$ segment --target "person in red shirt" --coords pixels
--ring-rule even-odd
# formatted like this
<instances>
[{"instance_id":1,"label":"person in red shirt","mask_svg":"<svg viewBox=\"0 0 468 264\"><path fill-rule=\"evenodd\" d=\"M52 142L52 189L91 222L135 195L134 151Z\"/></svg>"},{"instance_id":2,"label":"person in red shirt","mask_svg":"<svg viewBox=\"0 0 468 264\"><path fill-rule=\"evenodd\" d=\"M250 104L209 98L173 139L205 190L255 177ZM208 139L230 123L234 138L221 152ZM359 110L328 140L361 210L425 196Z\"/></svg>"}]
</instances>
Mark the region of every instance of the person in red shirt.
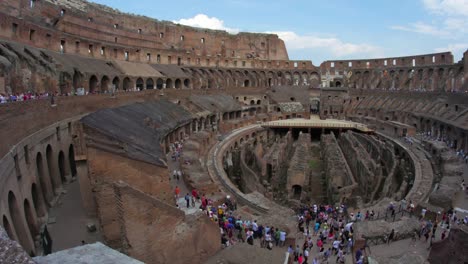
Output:
<instances>
[{"instance_id":1,"label":"person in red shirt","mask_svg":"<svg viewBox=\"0 0 468 264\"><path fill-rule=\"evenodd\" d=\"M174 193L175 192L176 199L178 199L179 198L180 190L178 186L176 186L175 189Z\"/></svg>"}]
</instances>

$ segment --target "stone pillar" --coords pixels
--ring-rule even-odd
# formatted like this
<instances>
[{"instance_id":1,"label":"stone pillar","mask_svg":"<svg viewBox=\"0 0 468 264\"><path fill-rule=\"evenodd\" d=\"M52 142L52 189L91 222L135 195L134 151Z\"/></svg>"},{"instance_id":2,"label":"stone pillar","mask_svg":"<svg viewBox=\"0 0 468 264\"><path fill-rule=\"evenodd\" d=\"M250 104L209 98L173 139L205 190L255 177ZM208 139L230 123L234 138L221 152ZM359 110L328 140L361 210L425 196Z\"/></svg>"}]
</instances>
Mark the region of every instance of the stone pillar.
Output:
<instances>
[{"instance_id":1,"label":"stone pillar","mask_svg":"<svg viewBox=\"0 0 468 264\"><path fill-rule=\"evenodd\" d=\"M94 198L94 195L92 190L92 186L89 180L88 171L88 166L86 160L76 160L77 177L80 187L80 192L84 210L89 217L96 217L97 209Z\"/></svg>"}]
</instances>

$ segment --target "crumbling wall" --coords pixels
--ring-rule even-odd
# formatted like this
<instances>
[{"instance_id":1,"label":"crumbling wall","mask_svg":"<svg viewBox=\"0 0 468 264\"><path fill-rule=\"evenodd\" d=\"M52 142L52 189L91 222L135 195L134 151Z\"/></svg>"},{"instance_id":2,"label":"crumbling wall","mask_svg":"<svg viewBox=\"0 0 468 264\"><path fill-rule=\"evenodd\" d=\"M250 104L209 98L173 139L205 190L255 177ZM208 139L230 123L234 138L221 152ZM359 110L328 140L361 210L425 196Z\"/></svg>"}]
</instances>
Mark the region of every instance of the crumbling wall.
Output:
<instances>
[{"instance_id":1,"label":"crumbling wall","mask_svg":"<svg viewBox=\"0 0 468 264\"><path fill-rule=\"evenodd\" d=\"M355 181L343 154L333 133L329 134L321 134L321 144L324 174L327 188L327 195L330 203L342 202L345 201L350 205L355 203L351 196L356 186Z\"/></svg>"},{"instance_id":2,"label":"crumbling wall","mask_svg":"<svg viewBox=\"0 0 468 264\"><path fill-rule=\"evenodd\" d=\"M356 194L361 196L366 203L372 200L374 192L379 186L382 179L382 174L381 169L369 155L369 154L349 131L340 135L339 142L340 147L343 152L347 162L356 180L360 187L357 189L358 193Z\"/></svg>"},{"instance_id":3,"label":"crumbling wall","mask_svg":"<svg viewBox=\"0 0 468 264\"><path fill-rule=\"evenodd\" d=\"M287 181L287 171L289 167L290 157L292 156L293 146L293 139L292 134L289 130L284 136L278 134L271 138L273 142L271 146L266 152L265 159L267 166L270 164L272 168L272 172L271 179L268 179L275 199L283 200L287 198L287 193L286 189Z\"/></svg>"},{"instance_id":4,"label":"crumbling wall","mask_svg":"<svg viewBox=\"0 0 468 264\"><path fill-rule=\"evenodd\" d=\"M307 192L303 192L308 190L310 171L309 161L311 160L310 150L311 146L310 134L300 132L298 139L294 144L294 149L292 157L290 159L289 167L287 171L287 190L290 198L293 198L295 196L293 186L300 186L302 191L299 195L296 199L301 197L307 195Z\"/></svg>"},{"instance_id":5,"label":"crumbling wall","mask_svg":"<svg viewBox=\"0 0 468 264\"><path fill-rule=\"evenodd\" d=\"M463 166L465 166L453 152L453 151L448 148L444 142L425 141L426 145L429 150L432 150L433 156L433 160L435 161L435 165L440 173L438 180L438 185L436 190L429 195L429 202L434 205L439 206L446 209L452 207L452 203L455 198L456 194L460 189L461 184L463 177Z\"/></svg>"},{"instance_id":6,"label":"crumbling wall","mask_svg":"<svg viewBox=\"0 0 468 264\"><path fill-rule=\"evenodd\" d=\"M212 255L221 248L219 229L217 225L209 220L207 216L202 213L185 217L184 212L152 196L146 194L123 183L116 183L114 189L118 211L118 225L119 223L122 242L122 251L129 255L146 263L201 263L208 257Z\"/></svg>"}]
</instances>

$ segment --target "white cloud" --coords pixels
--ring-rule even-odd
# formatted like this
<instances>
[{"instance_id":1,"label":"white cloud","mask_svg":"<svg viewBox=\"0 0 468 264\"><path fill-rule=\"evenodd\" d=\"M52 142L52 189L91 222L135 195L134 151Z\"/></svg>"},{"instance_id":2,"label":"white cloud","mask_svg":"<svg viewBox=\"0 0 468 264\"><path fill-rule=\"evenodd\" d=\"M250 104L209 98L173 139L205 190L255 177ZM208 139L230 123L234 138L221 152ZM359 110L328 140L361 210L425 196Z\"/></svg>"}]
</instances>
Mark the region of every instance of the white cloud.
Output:
<instances>
[{"instance_id":1,"label":"white cloud","mask_svg":"<svg viewBox=\"0 0 468 264\"><path fill-rule=\"evenodd\" d=\"M382 49L372 45L363 43L359 44L344 42L336 37L319 37L311 35L299 35L291 31L272 31L264 33L276 34L283 40L284 40L288 50L296 50L319 49L324 51L324 53L329 53L337 57L341 57L351 55L367 56L368 57L382 56ZM230 28L224 25L224 21L215 17L209 17L204 14L198 14L191 18L177 20L172 22L195 27L224 30L230 33L239 33L238 29Z\"/></svg>"},{"instance_id":2,"label":"white cloud","mask_svg":"<svg viewBox=\"0 0 468 264\"><path fill-rule=\"evenodd\" d=\"M238 29L226 27L224 24L224 21L219 19L215 17L208 17L207 15L203 14L198 14L194 16L194 17L186 19L181 19L177 21L172 21L175 23L181 24L194 27L205 28L219 30L224 30L230 33L235 34L239 32L239 30Z\"/></svg>"},{"instance_id":3,"label":"white cloud","mask_svg":"<svg viewBox=\"0 0 468 264\"><path fill-rule=\"evenodd\" d=\"M451 51L455 53L461 52L462 53L467 50L468 50L468 42L466 43L460 43L450 44L446 47L444 47L433 49L437 52L442 52Z\"/></svg>"},{"instance_id":4,"label":"white cloud","mask_svg":"<svg viewBox=\"0 0 468 264\"><path fill-rule=\"evenodd\" d=\"M415 22L417 23L412 23L406 26L402 26L398 25L389 27L392 28L390 29L405 31L419 33L424 34L441 37L451 37L450 33L446 30L441 29L435 26L431 25L421 22Z\"/></svg>"},{"instance_id":5,"label":"white cloud","mask_svg":"<svg viewBox=\"0 0 468 264\"><path fill-rule=\"evenodd\" d=\"M391 26L390 29L412 32L444 38L457 39L457 38L466 37L465 35L468 31L468 0L421 0L424 7L430 14L435 15L432 24L421 22L410 23L409 25L399 25Z\"/></svg>"},{"instance_id":6,"label":"white cloud","mask_svg":"<svg viewBox=\"0 0 468 264\"><path fill-rule=\"evenodd\" d=\"M284 40L288 50L315 49L319 48L324 50L328 50L332 55L339 57L347 56L357 54L364 56L374 57L377 56L382 56L382 48L372 45L363 43L357 44L344 42L337 38L332 37L326 38L309 35L299 35L294 32L288 31L279 31L275 32L273 31L271 32L265 32L268 33L276 34L283 40Z\"/></svg>"},{"instance_id":7,"label":"white cloud","mask_svg":"<svg viewBox=\"0 0 468 264\"><path fill-rule=\"evenodd\" d=\"M452 16L453 15L457 16L458 15L467 17L468 15L468 0L422 0L424 7L432 13L444 15L448 15Z\"/></svg>"}]
</instances>

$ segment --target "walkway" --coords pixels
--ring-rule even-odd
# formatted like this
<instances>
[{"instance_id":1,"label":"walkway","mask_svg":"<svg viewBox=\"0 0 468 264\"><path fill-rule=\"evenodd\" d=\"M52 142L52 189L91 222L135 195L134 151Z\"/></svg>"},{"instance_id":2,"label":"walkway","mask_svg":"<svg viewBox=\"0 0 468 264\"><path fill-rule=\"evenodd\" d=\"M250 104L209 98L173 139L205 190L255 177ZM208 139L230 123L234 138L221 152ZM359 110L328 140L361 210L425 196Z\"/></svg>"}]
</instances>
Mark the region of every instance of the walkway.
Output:
<instances>
[{"instance_id":1,"label":"walkway","mask_svg":"<svg viewBox=\"0 0 468 264\"><path fill-rule=\"evenodd\" d=\"M453 205L456 210L462 212L463 216L468 214L468 192L460 190L456 195L455 201L454 201ZM463 177L465 184L465 186L468 186L468 164L464 164L464 172Z\"/></svg>"},{"instance_id":2,"label":"walkway","mask_svg":"<svg viewBox=\"0 0 468 264\"><path fill-rule=\"evenodd\" d=\"M178 161L173 161L170 153L166 155L169 173L168 177L170 178L171 190L172 194L175 196L174 191L177 185L180 190L180 197L176 202L179 208L185 212L185 214L193 214L201 211L199 208L201 204L200 202L196 201L195 206L187 208L186 203L184 196L188 193L191 197L192 190L189 190L182 178L178 180L172 177L172 172L175 170L181 170L180 165ZM183 149L182 151L181 158L183 155ZM191 206L191 202L190 205Z\"/></svg>"},{"instance_id":3,"label":"walkway","mask_svg":"<svg viewBox=\"0 0 468 264\"><path fill-rule=\"evenodd\" d=\"M262 123L262 127L273 128L317 128L340 129L355 129L367 133L374 131L370 129L365 125L350 121L334 119L330 119L322 120L317 116L311 115L310 119L297 118L293 119L279 120L266 122Z\"/></svg>"},{"instance_id":4,"label":"walkway","mask_svg":"<svg viewBox=\"0 0 468 264\"><path fill-rule=\"evenodd\" d=\"M92 218L87 216L82 204L79 182L75 180L63 186L67 193L61 195L58 200L57 205L49 210L49 223L47 226L53 241L53 246L52 251L54 252L82 245L81 244L82 239L87 243L93 243L99 241L104 241L99 231L99 224L96 218ZM96 225L97 231L90 233L87 229L87 224L91 223Z\"/></svg>"}]
</instances>

